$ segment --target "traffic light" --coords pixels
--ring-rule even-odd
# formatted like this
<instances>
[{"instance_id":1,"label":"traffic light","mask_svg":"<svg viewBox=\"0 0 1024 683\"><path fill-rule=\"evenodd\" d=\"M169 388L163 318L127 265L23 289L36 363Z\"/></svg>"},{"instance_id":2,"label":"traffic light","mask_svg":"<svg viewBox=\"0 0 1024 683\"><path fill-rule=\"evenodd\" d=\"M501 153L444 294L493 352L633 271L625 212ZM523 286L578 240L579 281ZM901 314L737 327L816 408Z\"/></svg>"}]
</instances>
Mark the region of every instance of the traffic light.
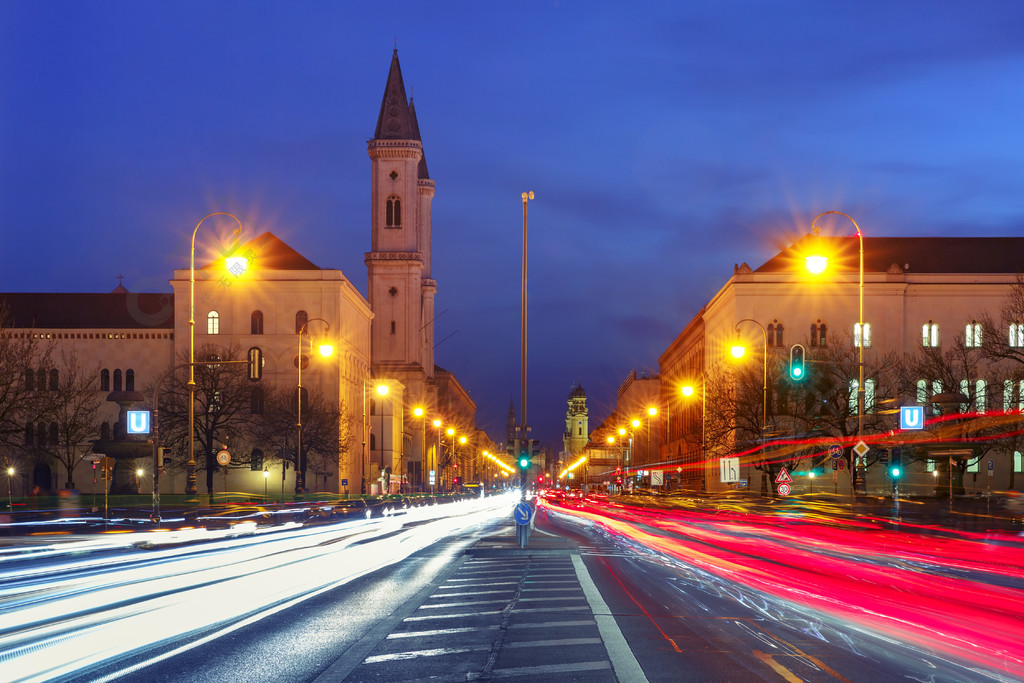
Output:
<instances>
[{"instance_id":1,"label":"traffic light","mask_svg":"<svg viewBox=\"0 0 1024 683\"><path fill-rule=\"evenodd\" d=\"M895 481L899 479L902 473L901 460L901 451L897 446L891 449L890 467L889 469L891 478Z\"/></svg>"},{"instance_id":2,"label":"traffic light","mask_svg":"<svg viewBox=\"0 0 1024 683\"><path fill-rule=\"evenodd\" d=\"M806 374L805 369L805 349L801 344L796 344L791 347L791 353L789 371L790 378L795 381L800 381L804 379Z\"/></svg>"},{"instance_id":3,"label":"traffic light","mask_svg":"<svg viewBox=\"0 0 1024 683\"><path fill-rule=\"evenodd\" d=\"M262 376L263 366L263 357L262 350L258 347L251 347L248 351L248 379L255 382L260 380Z\"/></svg>"}]
</instances>

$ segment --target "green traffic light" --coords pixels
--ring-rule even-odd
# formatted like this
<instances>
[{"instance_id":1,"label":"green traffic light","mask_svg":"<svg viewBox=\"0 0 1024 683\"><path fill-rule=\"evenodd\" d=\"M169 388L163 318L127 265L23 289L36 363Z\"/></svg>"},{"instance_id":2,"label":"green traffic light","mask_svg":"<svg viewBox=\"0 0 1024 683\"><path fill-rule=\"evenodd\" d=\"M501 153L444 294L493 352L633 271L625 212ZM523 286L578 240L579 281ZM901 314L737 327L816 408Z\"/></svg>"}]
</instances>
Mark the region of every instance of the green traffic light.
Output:
<instances>
[{"instance_id":1,"label":"green traffic light","mask_svg":"<svg viewBox=\"0 0 1024 683\"><path fill-rule=\"evenodd\" d=\"M792 373L794 378L799 379L802 375L802 368L798 367L794 367Z\"/></svg>"},{"instance_id":2,"label":"green traffic light","mask_svg":"<svg viewBox=\"0 0 1024 683\"><path fill-rule=\"evenodd\" d=\"M521 457L523 458L520 458L519 463L520 468L525 469L529 467L530 463L530 459L525 457Z\"/></svg>"},{"instance_id":3,"label":"green traffic light","mask_svg":"<svg viewBox=\"0 0 1024 683\"><path fill-rule=\"evenodd\" d=\"M893 467L891 471L891 475L894 479L899 477L901 473L901 471L899 467Z\"/></svg>"}]
</instances>

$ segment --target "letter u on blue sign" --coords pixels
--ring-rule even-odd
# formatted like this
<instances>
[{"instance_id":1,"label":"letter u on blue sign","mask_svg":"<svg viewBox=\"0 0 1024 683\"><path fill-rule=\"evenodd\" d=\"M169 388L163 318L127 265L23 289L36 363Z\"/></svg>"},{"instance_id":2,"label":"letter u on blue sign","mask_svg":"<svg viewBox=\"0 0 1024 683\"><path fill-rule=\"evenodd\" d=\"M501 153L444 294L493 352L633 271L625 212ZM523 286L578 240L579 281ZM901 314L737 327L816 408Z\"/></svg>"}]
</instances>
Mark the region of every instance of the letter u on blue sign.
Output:
<instances>
[{"instance_id":1,"label":"letter u on blue sign","mask_svg":"<svg viewBox=\"0 0 1024 683\"><path fill-rule=\"evenodd\" d=\"M919 430L923 429L924 423L924 406L906 406L900 408L900 429L905 430Z\"/></svg>"},{"instance_id":2,"label":"letter u on blue sign","mask_svg":"<svg viewBox=\"0 0 1024 683\"><path fill-rule=\"evenodd\" d=\"M127 433L134 434L148 434L150 431L150 411L127 411Z\"/></svg>"}]
</instances>

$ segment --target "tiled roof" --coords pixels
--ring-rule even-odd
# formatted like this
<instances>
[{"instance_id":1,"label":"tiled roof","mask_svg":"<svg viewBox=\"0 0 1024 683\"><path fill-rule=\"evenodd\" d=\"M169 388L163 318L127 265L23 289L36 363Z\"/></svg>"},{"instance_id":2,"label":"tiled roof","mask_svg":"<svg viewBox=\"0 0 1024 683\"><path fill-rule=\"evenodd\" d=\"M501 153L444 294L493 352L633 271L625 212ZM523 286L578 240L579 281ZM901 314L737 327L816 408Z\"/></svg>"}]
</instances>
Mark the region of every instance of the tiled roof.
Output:
<instances>
[{"instance_id":1,"label":"tiled roof","mask_svg":"<svg viewBox=\"0 0 1024 683\"><path fill-rule=\"evenodd\" d=\"M269 270L319 270L318 267L281 240L272 233L268 231L240 245L229 255L245 256L252 260L252 265L260 269ZM213 269L223 267L223 257L202 266L203 269Z\"/></svg>"},{"instance_id":2,"label":"tiled roof","mask_svg":"<svg viewBox=\"0 0 1024 683\"><path fill-rule=\"evenodd\" d=\"M1024 237L865 237L863 241L864 249L864 268L866 272L887 272L891 265L896 264L907 273L953 273L1012 274L1024 272ZM820 246L820 251L830 257L830 268L856 272L859 268L858 239L855 235L842 237L806 235L757 268L755 272L764 273L792 270L796 261L802 263L804 257Z\"/></svg>"},{"instance_id":3,"label":"tiled roof","mask_svg":"<svg viewBox=\"0 0 1024 683\"><path fill-rule=\"evenodd\" d=\"M10 327L28 329L173 329L174 294L170 293L144 293L114 292L110 293L0 293L0 306L6 305L12 317Z\"/></svg>"}]
</instances>

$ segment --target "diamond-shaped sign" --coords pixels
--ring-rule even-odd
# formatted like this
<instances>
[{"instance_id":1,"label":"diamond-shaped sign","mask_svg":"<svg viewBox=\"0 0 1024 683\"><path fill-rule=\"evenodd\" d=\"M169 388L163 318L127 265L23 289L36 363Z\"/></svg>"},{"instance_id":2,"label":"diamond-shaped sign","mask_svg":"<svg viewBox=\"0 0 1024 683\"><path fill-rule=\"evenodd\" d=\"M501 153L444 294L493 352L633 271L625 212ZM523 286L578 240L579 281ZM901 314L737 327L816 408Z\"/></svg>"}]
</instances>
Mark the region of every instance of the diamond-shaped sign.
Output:
<instances>
[{"instance_id":1,"label":"diamond-shaped sign","mask_svg":"<svg viewBox=\"0 0 1024 683\"><path fill-rule=\"evenodd\" d=\"M853 450L856 455L860 457L864 457L871 448L861 439L853 448Z\"/></svg>"}]
</instances>

